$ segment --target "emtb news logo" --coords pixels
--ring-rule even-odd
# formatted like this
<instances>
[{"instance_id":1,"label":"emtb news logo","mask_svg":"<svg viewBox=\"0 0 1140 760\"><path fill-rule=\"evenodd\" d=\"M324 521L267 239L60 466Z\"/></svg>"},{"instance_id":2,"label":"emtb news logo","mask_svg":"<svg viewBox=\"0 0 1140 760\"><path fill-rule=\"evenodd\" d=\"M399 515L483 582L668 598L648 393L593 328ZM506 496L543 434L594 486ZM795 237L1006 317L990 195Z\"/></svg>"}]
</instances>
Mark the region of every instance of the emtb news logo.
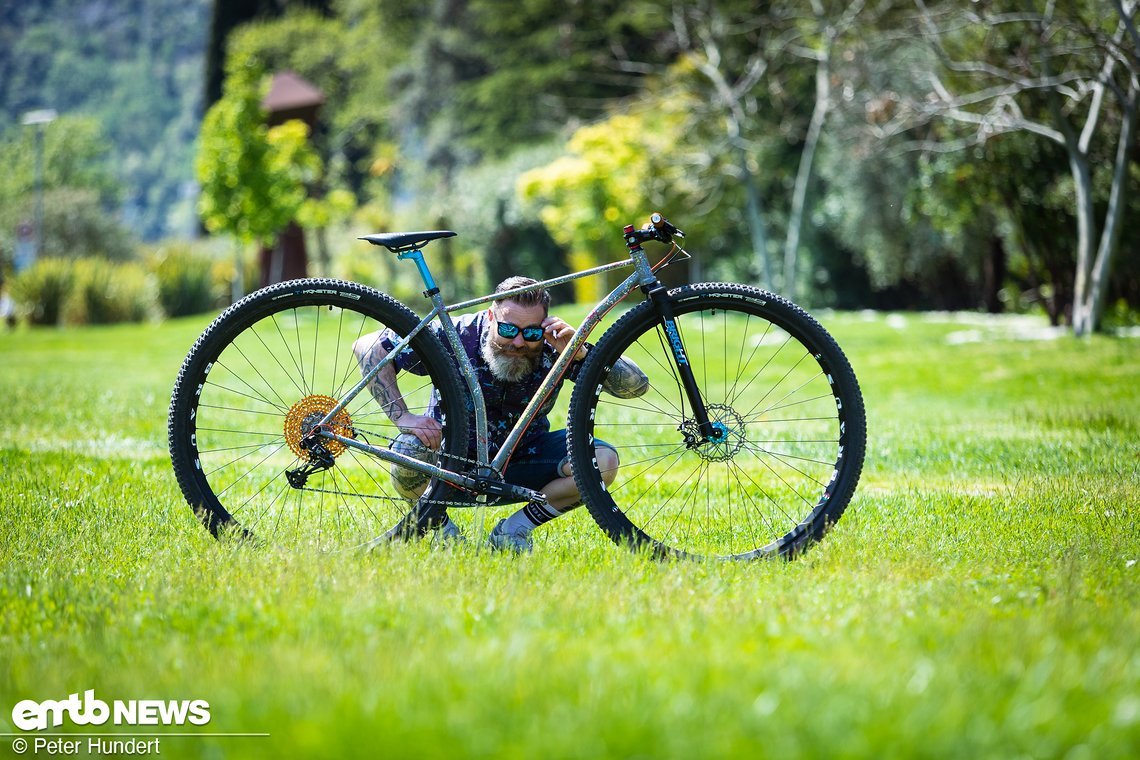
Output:
<instances>
[{"instance_id":1,"label":"emtb news logo","mask_svg":"<svg viewBox=\"0 0 1140 760\"><path fill-rule=\"evenodd\" d=\"M203 726L210 722L210 705L204 700L165 701L161 700L115 700L110 704L95 697L94 689L84 691L82 700L77 692L62 700L24 700L17 703L12 710L12 721L21 731L35 731L63 725L65 717L76 726L113 724L118 725L191 725Z\"/></svg>"}]
</instances>

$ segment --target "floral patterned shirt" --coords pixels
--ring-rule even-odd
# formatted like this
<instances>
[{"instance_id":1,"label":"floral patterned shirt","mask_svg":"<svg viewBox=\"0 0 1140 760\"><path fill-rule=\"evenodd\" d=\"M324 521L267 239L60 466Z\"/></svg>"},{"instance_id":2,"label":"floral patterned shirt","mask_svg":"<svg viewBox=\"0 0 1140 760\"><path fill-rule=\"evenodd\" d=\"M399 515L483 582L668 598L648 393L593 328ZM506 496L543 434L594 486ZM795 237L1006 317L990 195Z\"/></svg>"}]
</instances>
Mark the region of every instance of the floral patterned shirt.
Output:
<instances>
[{"instance_id":1,"label":"floral patterned shirt","mask_svg":"<svg viewBox=\"0 0 1140 760\"><path fill-rule=\"evenodd\" d=\"M541 360L530 374L515 382L502 381L495 377L481 351L481 342L488 339L489 321L486 310L467 315L454 320L461 344L471 362L475 375L482 390L487 413L489 445L489 456L494 456L537 391L544 378L557 359L558 353L549 343L544 342ZM523 452L540 437L550 430L549 414L554 406L563 381L559 381L522 437L516 451ZM426 369L409 346L392 360L397 368L417 375L427 375ZM400 338L387 329L381 336L380 345L390 353ZM437 390L432 396L428 414L437 419L442 417ZM576 380L582 362L573 361L563 379ZM430 326L446 346L447 340L442 328L437 323ZM471 432L470 449L474 451L474 431Z\"/></svg>"}]
</instances>

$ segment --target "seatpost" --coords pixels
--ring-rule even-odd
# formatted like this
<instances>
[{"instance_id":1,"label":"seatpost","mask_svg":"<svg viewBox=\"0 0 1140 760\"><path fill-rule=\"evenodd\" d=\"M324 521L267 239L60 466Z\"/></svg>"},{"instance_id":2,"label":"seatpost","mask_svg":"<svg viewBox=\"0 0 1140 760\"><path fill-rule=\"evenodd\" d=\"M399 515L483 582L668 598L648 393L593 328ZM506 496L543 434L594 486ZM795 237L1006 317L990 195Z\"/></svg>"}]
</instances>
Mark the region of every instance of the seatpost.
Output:
<instances>
[{"instance_id":1,"label":"seatpost","mask_svg":"<svg viewBox=\"0 0 1140 760\"><path fill-rule=\"evenodd\" d=\"M397 258L401 260L411 260L415 263L427 290L424 291L424 296L430 298L434 295L438 294L439 290L428 268L421 249L417 248L412 250L397 253Z\"/></svg>"}]
</instances>

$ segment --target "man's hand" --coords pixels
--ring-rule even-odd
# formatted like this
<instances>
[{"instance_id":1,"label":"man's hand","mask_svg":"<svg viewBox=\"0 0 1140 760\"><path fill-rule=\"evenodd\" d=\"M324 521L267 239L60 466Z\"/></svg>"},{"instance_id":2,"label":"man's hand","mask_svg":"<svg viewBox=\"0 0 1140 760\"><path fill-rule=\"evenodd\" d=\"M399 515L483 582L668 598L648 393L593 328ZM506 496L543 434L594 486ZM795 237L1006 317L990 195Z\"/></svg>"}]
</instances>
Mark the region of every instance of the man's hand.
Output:
<instances>
[{"instance_id":1,"label":"man's hand","mask_svg":"<svg viewBox=\"0 0 1140 760\"><path fill-rule=\"evenodd\" d=\"M540 324L544 329L548 341L560 354L564 351L575 334L576 329L558 317L549 316ZM575 360L583 360L587 354L584 345L575 356Z\"/></svg>"},{"instance_id":2,"label":"man's hand","mask_svg":"<svg viewBox=\"0 0 1140 760\"><path fill-rule=\"evenodd\" d=\"M409 412L402 415L395 421L399 430L404 433L415 435L423 445L435 450L440 448L442 441L442 425L432 417L413 414Z\"/></svg>"}]
</instances>

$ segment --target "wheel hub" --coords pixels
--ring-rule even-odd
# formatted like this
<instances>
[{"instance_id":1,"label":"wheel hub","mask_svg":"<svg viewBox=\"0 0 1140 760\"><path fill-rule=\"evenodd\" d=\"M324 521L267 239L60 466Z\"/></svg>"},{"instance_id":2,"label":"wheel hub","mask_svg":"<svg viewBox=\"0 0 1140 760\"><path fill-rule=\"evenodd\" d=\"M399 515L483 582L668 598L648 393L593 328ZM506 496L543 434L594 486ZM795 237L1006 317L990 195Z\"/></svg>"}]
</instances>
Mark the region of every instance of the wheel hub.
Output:
<instances>
[{"instance_id":1,"label":"wheel hub","mask_svg":"<svg viewBox=\"0 0 1140 760\"><path fill-rule=\"evenodd\" d=\"M297 457L307 461L314 461L314 454L303 443L305 439L316 431L320 422L337 404L337 400L331 397L322 395L310 395L303 398L292 406L286 415L284 426L284 436L289 447ZM355 438L350 415L342 409L326 426L330 432L348 438ZM321 445L335 458L348 449L344 443L330 439L321 439Z\"/></svg>"},{"instance_id":2,"label":"wheel hub","mask_svg":"<svg viewBox=\"0 0 1140 760\"><path fill-rule=\"evenodd\" d=\"M745 439L745 424L743 419L730 405L715 404L705 407L713 430L713 437L705 438L700 432L698 423L693 419L686 420L681 429L693 450L702 458L708 461L726 461L732 459L743 447Z\"/></svg>"}]
</instances>

